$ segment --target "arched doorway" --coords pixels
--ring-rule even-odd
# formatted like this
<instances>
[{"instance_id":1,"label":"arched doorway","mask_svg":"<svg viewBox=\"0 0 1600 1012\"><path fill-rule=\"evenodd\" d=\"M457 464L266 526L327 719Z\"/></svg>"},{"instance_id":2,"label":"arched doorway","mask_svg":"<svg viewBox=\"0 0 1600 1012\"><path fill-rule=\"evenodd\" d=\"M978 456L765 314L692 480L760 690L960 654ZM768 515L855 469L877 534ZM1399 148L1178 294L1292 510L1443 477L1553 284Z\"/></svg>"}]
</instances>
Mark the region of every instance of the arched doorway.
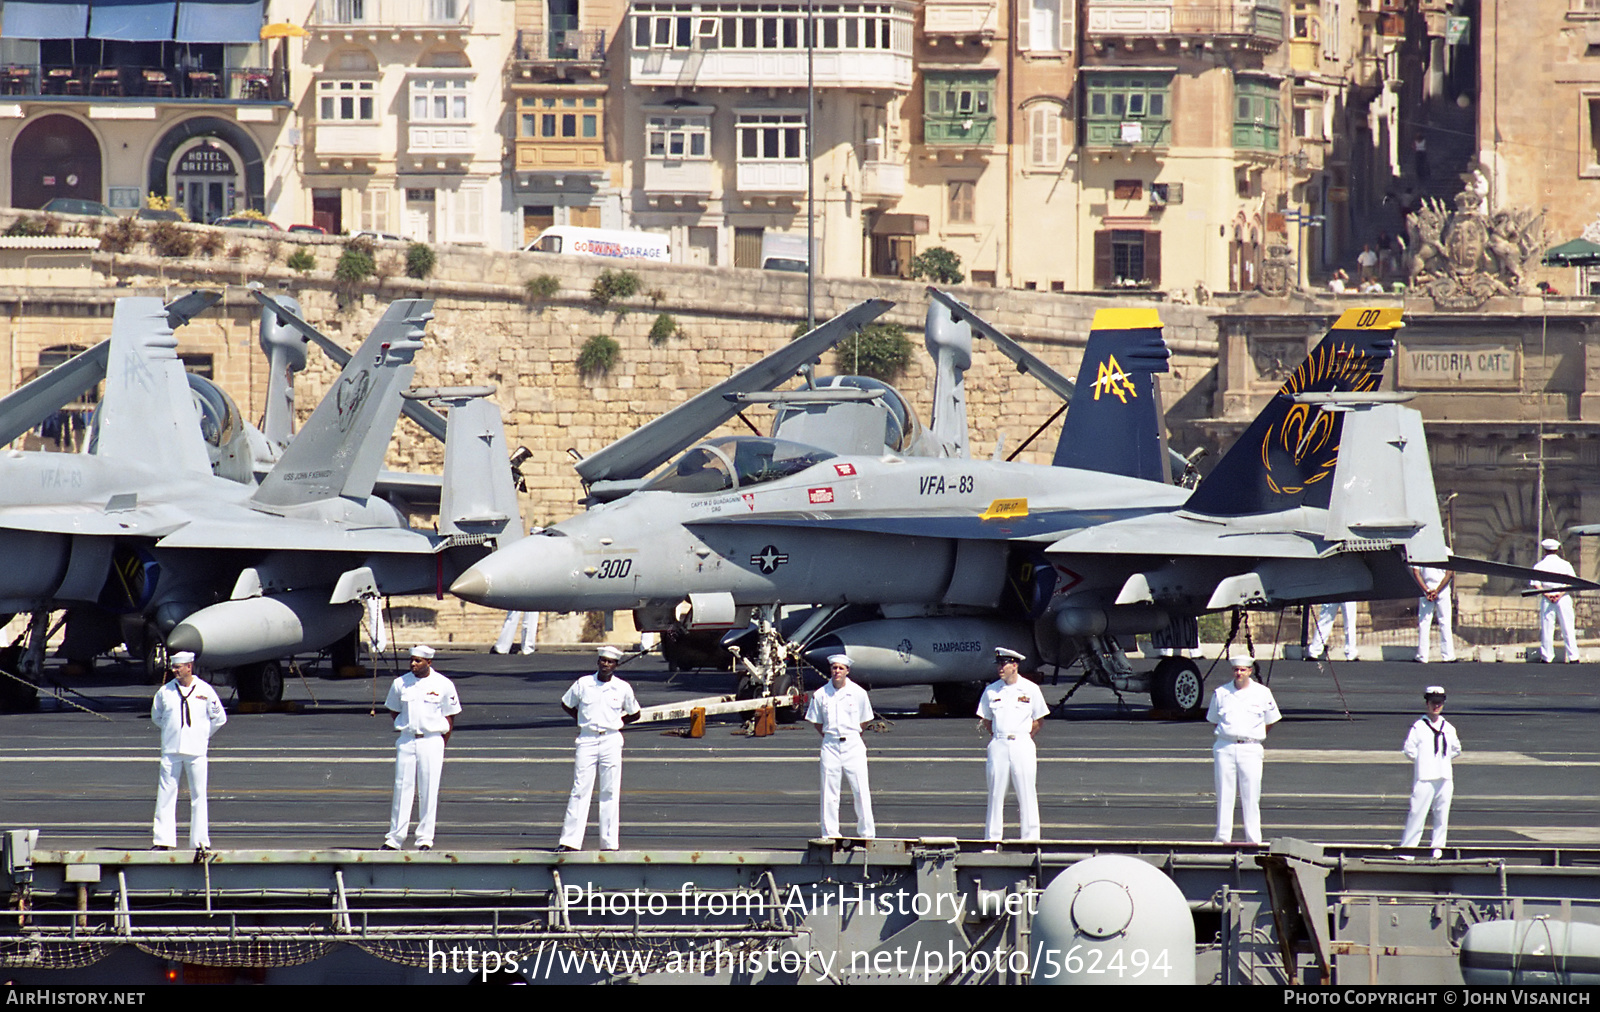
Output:
<instances>
[{"instance_id":1,"label":"arched doorway","mask_svg":"<svg viewBox=\"0 0 1600 1012\"><path fill-rule=\"evenodd\" d=\"M148 191L177 199L176 192L170 188L175 182L175 167L185 152L197 146L194 142L209 142L232 157L237 171L234 210L265 210L265 189L263 156L253 137L238 125L217 117L201 116L178 123L162 137L155 147L148 166Z\"/></svg>"},{"instance_id":2,"label":"arched doorway","mask_svg":"<svg viewBox=\"0 0 1600 1012\"><path fill-rule=\"evenodd\" d=\"M241 161L231 147L212 138L204 138L191 143L180 149L171 163L171 187L168 191L176 205L185 210L191 221L208 223L230 215L240 209L238 205L241 176Z\"/></svg>"},{"instance_id":3,"label":"arched doorway","mask_svg":"<svg viewBox=\"0 0 1600 1012\"><path fill-rule=\"evenodd\" d=\"M35 210L56 197L68 197L98 201L103 200L101 150L96 136L87 125L70 116L54 114L41 117L23 128L13 142L11 160L11 206Z\"/></svg>"}]
</instances>

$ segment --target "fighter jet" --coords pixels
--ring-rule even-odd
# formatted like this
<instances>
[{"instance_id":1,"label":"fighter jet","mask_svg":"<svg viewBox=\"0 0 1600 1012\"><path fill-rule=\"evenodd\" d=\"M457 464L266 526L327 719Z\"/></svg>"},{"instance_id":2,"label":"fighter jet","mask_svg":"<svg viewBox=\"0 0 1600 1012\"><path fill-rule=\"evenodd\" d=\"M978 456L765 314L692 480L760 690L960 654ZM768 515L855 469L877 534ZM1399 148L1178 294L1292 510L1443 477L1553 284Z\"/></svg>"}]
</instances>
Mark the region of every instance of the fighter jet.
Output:
<instances>
[{"instance_id":1,"label":"fighter jet","mask_svg":"<svg viewBox=\"0 0 1600 1012\"><path fill-rule=\"evenodd\" d=\"M1178 646L1194 645L1198 615L1222 609L1415 596L1407 566L1423 564L1506 575L1509 567L1452 556L1445 546L1420 416L1377 388L1401 321L1396 309L1348 310L1215 468L1193 491L1147 477L1097 470L962 459L847 454L770 437L720 437L692 447L624 499L598 506L480 561L453 583L452 592L470 601L514 609L633 609L643 629L669 622L732 626L755 608L769 621L779 603L821 606L785 646L817 652L849 648L867 685L931 683L948 700L982 677L993 646L1008 645L1057 670L1082 660L1089 682L1125 692L1149 692L1158 708L1196 714L1204 700L1200 671L1185 657L1165 658L1153 672L1134 672L1117 638L1152 633ZM1101 409L1143 410L1128 371L1086 356L1078 398L1093 389ZM874 606L879 617L829 628L834 618L860 605Z\"/></svg>"},{"instance_id":2,"label":"fighter jet","mask_svg":"<svg viewBox=\"0 0 1600 1012\"><path fill-rule=\"evenodd\" d=\"M271 699L282 693L279 657L327 646L355 629L364 597L433 590L495 544L507 544L522 533L498 410L482 399L485 389L441 393L452 406L446 454L446 501L438 535L411 529L398 511L372 493L432 307L425 299L392 303L305 425L260 483L219 477L206 447L232 445L238 410L202 426L180 361L168 310L155 298L119 299L106 358L106 389L92 425L88 453L12 453L0 466L0 541L14 562L0 577L0 609L34 614L30 653L37 671L49 609L64 607L99 618L110 644L127 637L118 626L141 625L152 644L195 650L209 668L232 668L242 697Z\"/></svg>"}]
</instances>

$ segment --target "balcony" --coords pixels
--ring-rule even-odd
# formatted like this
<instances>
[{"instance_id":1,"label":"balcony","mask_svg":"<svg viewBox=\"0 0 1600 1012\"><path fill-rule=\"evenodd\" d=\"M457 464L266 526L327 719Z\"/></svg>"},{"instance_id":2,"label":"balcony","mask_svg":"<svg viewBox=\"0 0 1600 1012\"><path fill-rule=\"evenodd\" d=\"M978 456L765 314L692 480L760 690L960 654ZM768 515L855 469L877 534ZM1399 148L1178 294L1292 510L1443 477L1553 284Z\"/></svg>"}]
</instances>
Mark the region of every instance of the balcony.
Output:
<instances>
[{"instance_id":1,"label":"balcony","mask_svg":"<svg viewBox=\"0 0 1600 1012\"><path fill-rule=\"evenodd\" d=\"M736 187L741 196L780 195L804 195L807 190L807 163L803 161L768 159L739 160L736 169Z\"/></svg>"},{"instance_id":2,"label":"balcony","mask_svg":"<svg viewBox=\"0 0 1600 1012\"><path fill-rule=\"evenodd\" d=\"M593 78L603 76L606 68L606 33L604 29L547 31L518 30L513 53L514 80L541 81L553 75L565 78L584 76Z\"/></svg>"},{"instance_id":3,"label":"balcony","mask_svg":"<svg viewBox=\"0 0 1600 1012\"><path fill-rule=\"evenodd\" d=\"M995 144L996 130L996 119L993 115L957 116L924 116L924 145L951 148L990 148Z\"/></svg>"},{"instance_id":4,"label":"balcony","mask_svg":"<svg viewBox=\"0 0 1600 1012\"><path fill-rule=\"evenodd\" d=\"M1186 4L1179 2L1113 2L1109 0L1089 0L1085 12L1085 34L1090 43L1108 48L1122 42L1149 39L1207 40L1257 50L1272 50L1284 42L1283 13L1277 6L1258 3L1220 3Z\"/></svg>"},{"instance_id":5,"label":"balcony","mask_svg":"<svg viewBox=\"0 0 1600 1012\"><path fill-rule=\"evenodd\" d=\"M179 102L286 103L289 79L285 70L266 68L221 68L214 70L182 68L175 65L141 66L92 64L69 66L15 64L0 66L0 96L51 99L93 99L97 105L108 101L141 104Z\"/></svg>"},{"instance_id":6,"label":"balcony","mask_svg":"<svg viewBox=\"0 0 1600 1012\"><path fill-rule=\"evenodd\" d=\"M388 148L386 141L388 134L382 123L342 122L319 123L314 127L312 153L317 159L353 159L366 160L376 157Z\"/></svg>"},{"instance_id":7,"label":"balcony","mask_svg":"<svg viewBox=\"0 0 1600 1012\"><path fill-rule=\"evenodd\" d=\"M649 196L689 196L704 197L712 195L716 169L715 162L705 159L645 158L644 188Z\"/></svg>"},{"instance_id":8,"label":"balcony","mask_svg":"<svg viewBox=\"0 0 1600 1012\"><path fill-rule=\"evenodd\" d=\"M912 81L913 6L902 2L823 7L815 16L815 48L808 54L805 8L787 4L652 3L638 2L630 14L629 82L634 85L682 88L806 88L809 64L818 88L908 91Z\"/></svg>"},{"instance_id":9,"label":"balcony","mask_svg":"<svg viewBox=\"0 0 1600 1012\"><path fill-rule=\"evenodd\" d=\"M462 123L409 124L407 131L408 144L406 153L416 157L441 157L458 158L471 157L477 150L478 133L473 125Z\"/></svg>"},{"instance_id":10,"label":"balcony","mask_svg":"<svg viewBox=\"0 0 1600 1012\"><path fill-rule=\"evenodd\" d=\"M905 167L897 162L874 161L864 161L861 167L860 191L863 199L887 202L892 202L904 196L906 181Z\"/></svg>"},{"instance_id":11,"label":"balcony","mask_svg":"<svg viewBox=\"0 0 1600 1012\"><path fill-rule=\"evenodd\" d=\"M1085 146L1092 149L1113 150L1166 149L1170 142L1171 122L1164 119L1145 118L1136 120L1084 120Z\"/></svg>"},{"instance_id":12,"label":"balcony","mask_svg":"<svg viewBox=\"0 0 1600 1012\"><path fill-rule=\"evenodd\" d=\"M327 35L366 29L383 30L403 29L430 32L444 30L468 31L472 26L472 0L319 0L311 16L310 27L316 32Z\"/></svg>"},{"instance_id":13,"label":"balcony","mask_svg":"<svg viewBox=\"0 0 1600 1012\"><path fill-rule=\"evenodd\" d=\"M602 173L606 171L606 165L603 141L588 144L568 143L555 143L534 139L519 138L515 143L515 169L520 172L574 173Z\"/></svg>"},{"instance_id":14,"label":"balcony","mask_svg":"<svg viewBox=\"0 0 1600 1012\"><path fill-rule=\"evenodd\" d=\"M966 43L989 44L997 34L999 23L998 6L991 0L926 0L924 7L924 20L923 35L930 45L939 45L942 41L950 40L959 45Z\"/></svg>"}]
</instances>

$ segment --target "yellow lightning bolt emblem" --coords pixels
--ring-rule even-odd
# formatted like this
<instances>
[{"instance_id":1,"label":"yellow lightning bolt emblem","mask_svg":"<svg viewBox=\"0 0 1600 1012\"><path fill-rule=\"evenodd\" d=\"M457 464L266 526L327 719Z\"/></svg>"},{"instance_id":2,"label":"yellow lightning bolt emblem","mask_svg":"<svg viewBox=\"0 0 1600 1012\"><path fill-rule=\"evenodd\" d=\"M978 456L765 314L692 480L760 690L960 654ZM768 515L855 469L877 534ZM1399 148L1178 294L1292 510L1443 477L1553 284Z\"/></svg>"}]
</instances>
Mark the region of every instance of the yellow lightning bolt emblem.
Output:
<instances>
[{"instance_id":1,"label":"yellow lightning bolt emblem","mask_svg":"<svg viewBox=\"0 0 1600 1012\"><path fill-rule=\"evenodd\" d=\"M1128 397L1136 397L1136 392L1128 376L1114 357L1109 355L1106 361L1098 366L1096 380L1094 386L1094 399L1098 401L1103 390L1114 396L1125 405Z\"/></svg>"}]
</instances>

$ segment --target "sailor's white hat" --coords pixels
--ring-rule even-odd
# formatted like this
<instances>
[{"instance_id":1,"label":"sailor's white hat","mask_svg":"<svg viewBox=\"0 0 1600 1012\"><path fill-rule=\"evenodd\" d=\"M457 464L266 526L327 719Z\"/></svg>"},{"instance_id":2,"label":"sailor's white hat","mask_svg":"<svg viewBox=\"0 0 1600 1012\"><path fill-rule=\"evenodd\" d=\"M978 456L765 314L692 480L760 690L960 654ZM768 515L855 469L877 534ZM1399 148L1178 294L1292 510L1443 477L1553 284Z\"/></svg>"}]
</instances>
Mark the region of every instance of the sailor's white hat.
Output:
<instances>
[{"instance_id":1,"label":"sailor's white hat","mask_svg":"<svg viewBox=\"0 0 1600 1012\"><path fill-rule=\"evenodd\" d=\"M997 661L1009 659L1018 661L1019 662L1026 658L1023 654L1015 650L1004 647L995 647L995 657Z\"/></svg>"},{"instance_id":2,"label":"sailor's white hat","mask_svg":"<svg viewBox=\"0 0 1600 1012\"><path fill-rule=\"evenodd\" d=\"M1254 659L1250 654L1242 652L1230 654L1229 661L1234 668L1249 667L1253 667L1255 663Z\"/></svg>"},{"instance_id":3,"label":"sailor's white hat","mask_svg":"<svg viewBox=\"0 0 1600 1012\"><path fill-rule=\"evenodd\" d=\"M853 661L847 653L839 653L837 654L829 655L827 659L830 665L838 664L848 668L853 668Z\"/></svg>"},{"instance_id":4,"label":"sailor's white hat","mask_svg":"<svg viewBox=\"0 0 1600 1012\"><path fill-rule=\"evenodd\" d=\"M170 662L173 665L186 664L193 664L196 659L196 654L191 651L178 651L170 655Z\"/></svg>"},{"instance_id":5,"label":"sailor's white hat","mask_svg":"<svg viewBox=\"0 0 1600 1012\"><path fill-rule=\"evenodd\" d=\"M1560 549L1560 542L1552 538L1545 538L1541 543L1541 547L1550 551L1554 551Z\"/></svg>"},{"instance_id":6,"label":"sailor's white hat","mask_svg":"<svg viewBox=\"0 0 1600 1012\"><path fill-rule=\"evenodd\" d=\"M425 644L419 644L412 647L410 653L410 657L432 660L436 654L434 648Z\"/></svg>"},{"instance_id":7,"label":"sailor's white hat","mask_svg":"<svg viewBox=\"0 0 1600 1012\"><path fill-rule=\"evenodd\" d=\"M615 661L620 661L623 656L622 650L612 645L607 644L597 648L597 658Z\"/></svg>"}]
</instances>

